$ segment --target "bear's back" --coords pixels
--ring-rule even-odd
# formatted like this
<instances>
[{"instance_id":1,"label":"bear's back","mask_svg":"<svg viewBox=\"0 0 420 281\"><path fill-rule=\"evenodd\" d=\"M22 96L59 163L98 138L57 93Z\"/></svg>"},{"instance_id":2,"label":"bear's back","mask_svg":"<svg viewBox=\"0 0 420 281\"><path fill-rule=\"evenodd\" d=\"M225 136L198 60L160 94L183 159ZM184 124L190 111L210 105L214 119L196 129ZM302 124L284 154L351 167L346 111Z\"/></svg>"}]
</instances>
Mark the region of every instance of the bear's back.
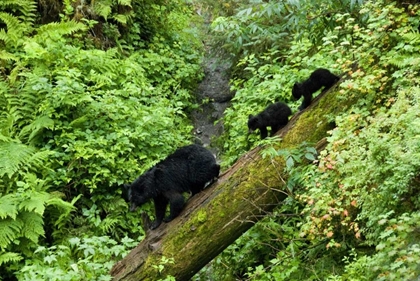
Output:
<instances>
[{"instance_id":1,"label":"bear's back","mask_svg":"<svg viewBox=\"0 0 420 281\"><path fill-rule=\"evenodd\" d=\"M216 166L218 166L212 153L202 146L195 144L191 144L180 148L156 165L159 172L155 174L155 179L158 184L157 188L162 191L170 189L174 189L180 192L186 192L193 191L194 194L200 189L204 188L205 183L211 181L215 176Z\"/></svg>"}]
</instances>

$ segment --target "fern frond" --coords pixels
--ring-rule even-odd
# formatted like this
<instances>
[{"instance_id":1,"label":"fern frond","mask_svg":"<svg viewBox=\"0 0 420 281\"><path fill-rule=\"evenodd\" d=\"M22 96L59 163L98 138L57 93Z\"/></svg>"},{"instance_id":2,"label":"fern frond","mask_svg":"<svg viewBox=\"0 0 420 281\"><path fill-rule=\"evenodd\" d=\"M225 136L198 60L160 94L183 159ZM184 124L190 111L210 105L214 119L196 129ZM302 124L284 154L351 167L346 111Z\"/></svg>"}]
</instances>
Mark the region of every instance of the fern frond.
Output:
<instances>
[{"instance_id":1,"label":"fern frond","mask_svg":"<svg viewBox=\"0 0 420 281\"><path fill-rule=\"evenodd\" d=\"M17 43L19 39L23 37L24 32L26 28L25 27L19 20L17 17L11 14L3 12L0 12L0 21L4 22L7 26L7 34L6 32L2 33L3 40L6 44L11 43Z\"/></svg>"},{"instance_id":2,"label":"fern frond","mask_svg":"<svg viewBox=\"0 0 420 281\"><path fill-rule=\"evenodd\" d=\"M20 254L12 252L7 252L5 253L1 253L0 256L0 267L3 264L10 262L17 262L23 259L23 258Z\"/></svg>"},{"instance_id":3,"label":"fern frond","mask_svg":"<svg viewBox=\"0 0 420 281\"><path fill-rule=\"evenodd\" d=\"M127 17L125 15L121 14L118 14L112 17L115 21L116 21L122 24L127 24Z\"/></svg>"},{"instance_id":4,"label":"fern frond","mask_svg":"<svg viewBox=\"0 0 420 281\"><path fill-rule=\"evenodd\" d=\"M30 143L38 134L42 133L44 129L51 129L51 131L54 127L54 121L50 118L49 117L44 115L45 116L39 116L31 123L23 128L19 134L19 139L22 140L26 139Z\"/></svg>"},{"instance_id":5,"label":"fern frond","mask_svg":"<svg viewBox=\"0 0 420 281\"><path fill-rule=\"evenodd\" d=\"M23 222L22 221L18 219L7 218L5 219L1 219L0 222L0 246L1 248L5 248L14 240L20 235L21 230L23 226Z\"/></svg>"},{"instance_id":6,"label":"fern frond","mask_svg":"<svg viewBox=\"0 0 420 281\"><path fill-rule=\"evenodd\" d=\"M13 118L16 124L19 120L32 120L33 118L34 112L37 107L38 103L37 96L33 94L29 94L22 91L19 95L13 94L4 94L9 104L9 112ZM28 121L23 121L26 122Z\"/></svg>"},{"instance_id":7,"label":"fern frond","mask_svg":"<svg viewBox=\"0 0 420 281\"><path fill-rule=\"evenodd\" d=\"M134 16L134 12L132 11L128 12L130 13L118 14L113 16L112 18L118 22L122 24L127 24L128 21Z\"/></svg>"},{"instance_id":8,"label":"fern frond","mask_svg":"<svg viewBox=\"0 0 420 281\"><path fill-rule=\"evenodd\" d=\"M2 134L0 134L0 143L3 142L11 142L12 140L11 138L6 136Z\"/></svg>"},{"instance_id":9,"label":"fern frond","mask_svg":"<svg viewBox=\"0 0 420 281\"><path fill-rule=\"evenodd\" d=\"M61 23L54 22L44 25L43 25L37 29L37 35L34 36L34 39L38 42L43 42L48 38L59 38L63 36L64 35L69 35L75 32L79 31L83 31L87 30L87 28L84 24L74 21L69 21L65 22L59 22Z\"/></svg>"},{"instance_id":10,"label":"fern frond","mask_svg":"<svg viewBox=\"0 0 420 281\"><path fill-rule=\"evenodd\" d=\"M4 196L0 197L0 219L5 219L9 217L15 220L18 213L18 210L16 202L16 198L15 194L9 194Z\"/></svg>"},{"instance_id":11,"label":"fern frond","mask_svg":"<svg viewBox=\"0 0 420 281\"><path fill-rule=\"evenodd\" d=\"M23 222L23 226L21 230L21 235L27 238L33 242L37 244L39 237L44 235L43 220L41 215L31 212L21 212L18 216L19 219Z\"/></svg>"},{"instance_id":12,"label":"fern frond","mask_svg":"<svg viewBox=\"0 0 420 281\"><path fill-rule=\"evenodd\" d=\"M61 199L62 196L63 198L63 194L59 192L51 192L53 193L49 193L49 197L46 201L46 205L50 206L54 206L66 212L67 211L71 211L75 209L74 204L79 198L80 197L76 197L74 201L75 202L67 202Z\"/></svg>"},{"instance_id":13,"label":"fern frond","mask_svg":"<svg viewBox=\"0 0 420 281\"><path fill-rule=\"evenodd\" d=\"M100 227L101 229L108 233L109 232L114 228L114 226L118 224L119 223L119 219L115 218L107 217L101 222Z\"/></svg>"},{"instance_id":14,"label":"fern frond","mask_svg":"<svg viewBox=\"0 0 420 281\"><path fill-rule=\"evenodd\" d=\"M0 142L0 177L6 175L10 178L17 172L22 169L29 170L37 169L41 168L53 153L52 151L39 151L34 147L19 143L15 142Z\"/></svg>"},{"instance_id":15,"label":"fern frond","mask_svg":"<svg viewBox=\"0 0 420 281\"><path fill-rule=\"evenodd\" d=\"M57 199L52 198L46 203L49 205L54 205L54 206L62 208L63 210L59 217L55 222L55 226L60 230L61 226L65 224L69 217L71 212L75 210L74 205L80 198L83 194L79 194L77 197L73 198L71 202L70 203L63 201L61 199L55 198ZM60 202L58 200L62 201Z\"/></svg>"},{"instance_id":16,"label":"fern frond","mask_svg":"<svg viewBox=\"0 0 420 281\"><path fill-rule=\"evenodd\" d=\"M403 36L405 42L407 42L412 45L418 45L420 42L420 33L416 32L409 32L402 35L402 38Z\"/></svg>"},{"instance_id":17,"label":"fern frond","mask_svg":"<svg viewBox=\"0 0 420 281\"><path fill-rule=\"evenodd\" d=\"M55 152L47 150L42 150L44 151L36 151L38 152L32 154L27 160L26 158L27 163L22 167L26 169L26 170L30 170L42 168L45 168L45 163L47 163L48 162L50 158Z\"/></svg>"},{"instance_id":18,"label":"fern frond","mask_svg":"<svg viewBox=\"0 0 420 281\"><path fill-rule=\"evenodd\" d=\"M2 40L7 45L11 43L11 39L4 29L0 29L0 40Z\"/></svg>"},{"instance_id":19,"label":"fern frond","mask_svg":"<svg viewBox=\"0 0 420 281\"><path fill-rule=\"evenodd\" d=\"M25 145L20 143L12 142L0 142L0 177L1 177L7 174L9 178L20 169L31 156L37 152L36 148Z\"/></svg>"},{"instance_id":20,"label":"fern frond","mask_svg":"<svg viewBox=\"0 0 420 281\"><path fill-rule=\"evenodd\" d=\"M106 1L95 1L93 7L94 12L98 15L102 17L106 20L107 20L107 17L111 14L112 10L112 1L108 0L104 0Z\"/></svg>"},{"instance_id":21,"label":"fern frond","mask_svg":"<svg viewBox=\"0 0 420 281\"><path fill-rule=\"evenodd\" d=\"M4 50L0 50L0 60L6 61L8 62L13 61L17 61L18 59L18 57L13 54L8 52ZM2 31L4 30L1 30L0 33L0 40L3 40L2 35Z\"/></svg>"},{"instance_id":22,"label":"fern frond","mask_svg":"<svg viewBox=\"0 0 420 281\"><path fill-rule=\"evenodd\" d=\"M18 10L24 15L25 19L25 21L29 21L33 22L35 20L36 14L35 14L37 7L37 2L34 0L2 0L0 3L0 7L11 7L14 9Z\"/></svg>"},{"instance_id":23,"label":"fern frond","mask_svg":"<svg viewBox=\"0 0 420 281\"><path fill-rule=\"evenodd\" d=\"M115 69L120 67L121 61L117 58L118 52L117 54L117 49L110 49L106 51L96 50L82 51L79 59L82 61L87 61L89 65L93 66L96 71L102 74L115 75Z\"/></svg>"},{"instance_id":24,"label":"fern frond","mask_svg":"<svg viewBox=\"0 0 420 281\"><path fill-rule=\"evenodd\" d=\"M35 212L36 214L43 215L43 214L45 210L45 202L49 199L50 195L48 193L44 192L30 192L29 194L25 194L26 198L21 201L19 205L19 208L25 210L29 212Z\"/></svg>"},{"instance_id":25,"label":"fern frond","mask_svg":"<svg viewBox=\"0 0 420 281\"><path fill-rule=\"evenodd\" d=\"M390 58L389 63L392 65L397 67L401 69L403 68L407 68L407 67L413 70L418 69L420 68L420 58L415 58L410 55L396 55L391 59Z\"/></svg>"}]
</instances>

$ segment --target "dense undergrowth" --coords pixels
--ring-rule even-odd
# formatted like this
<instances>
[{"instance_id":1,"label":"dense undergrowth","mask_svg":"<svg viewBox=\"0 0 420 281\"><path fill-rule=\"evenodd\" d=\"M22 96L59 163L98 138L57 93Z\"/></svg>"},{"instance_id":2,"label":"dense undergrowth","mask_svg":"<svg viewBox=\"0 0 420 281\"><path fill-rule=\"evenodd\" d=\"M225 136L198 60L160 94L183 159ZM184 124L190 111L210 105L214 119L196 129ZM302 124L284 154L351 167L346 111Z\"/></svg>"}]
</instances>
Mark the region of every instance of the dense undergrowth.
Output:
<instances>
[{"instance_id":1,"label":"dense undergrowth","mask_svg":"<svg viewBox=\"0 0 420 281\"><path fill-rule=\"evenodd\" d=\"M358 97L357 104L336 116L328 116L337 125L330 133L326 149L314 160L312 144L296 144L296 148L288 151L266 151L267 157L286 157L289 176L288 188L291 195L286 202L247 232L193 278L200 280L416 280L420 275L420 203L418 197L420 186L420 62L419 7L408 2L376 1L164 1L160 0L62 1L8 0L0 3L0 280L110 280L108 273L112 265L129 251L144 235L137 214L129 213L126 202L121 198L120 184L131 180L181 145L192 142L191 124L187 114L196 106L192 93L201 77L201 34L191 23L195 10L213 20L212 27L215 44L224 46L236 63L231 83L235 96L223 119L225 131L217 142L222 145L224 166L228 167L253 146L264 144L269 148L270 139L260 143L257 135L247 135L247 115L257 113L272 101L286 101L296 111L299 103L291 100L292 83L305 79L315 68L325 67L337 74L348 76L335 92L342 102Z\"/></svg>"},{"instance_id":2,"label":"dense undergrowth","mask_svg":"<svg viewBox=\"0 0 420 281\"><path fill-rule=\"evenodd\" d=\"M193 12L183 1L172 1L170 6L164 1L64 1L62 5L56 2L10 0L0 2L0 249L0 279L11 280L16 277L20 280L110 280L109 269L144 236L137 214L129 213L126 202L122 199L120 185L133 180L141 173L178 147L191 142L191 124L187 114L196 106L192 93L201 77L201 43L191 23Z\"/></svg>"}]
</instances>

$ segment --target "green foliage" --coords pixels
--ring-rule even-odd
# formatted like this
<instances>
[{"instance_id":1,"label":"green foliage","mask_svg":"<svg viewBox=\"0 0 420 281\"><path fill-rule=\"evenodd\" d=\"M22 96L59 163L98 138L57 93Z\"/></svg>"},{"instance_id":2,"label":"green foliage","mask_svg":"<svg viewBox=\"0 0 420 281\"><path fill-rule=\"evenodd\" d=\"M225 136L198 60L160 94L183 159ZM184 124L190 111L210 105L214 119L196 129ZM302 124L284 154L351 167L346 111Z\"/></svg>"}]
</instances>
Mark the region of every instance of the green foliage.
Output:
<instances>
[{"instance_id":1,"label":"green foliage","mask_svg":"<svg viewBox=\"0 0 420 281\"><path fill-rule=\"evenodd\" d=\"M55 22L40 26L37 30L37 33L35 37L36 41L40 42L51 39L52 40L57 40L61 39L65 35L69 35L74 33L78 31L85 31L86 27L84 24L73 21L63 22L57 23Z\"/></svg>"},{"instance_id":2,"label":"green foliage","mask_svg":"<svg viewBox=\"0 0 420 281\"><path fill-rule=\"evenodd\" d=\"M35 170L39 168L52 154L50 151L39 151L34 147L11 141L8 142L0 142L0 177L4 177L6 175L10 178L15 174L19 172L20 169L26 170L30 169Z\"/></svg>"},{"instance_id":3,"label":"green foliage","mask_svg":"<svg viewBox=\"0 0 420 281\"><path fill-rule=\"evenodd\" d=\"M126 237L141 237L144 233L137 213L129 213L127 204L121 196L120 184L129 182L181 145L190 143L192 127L187 115L195 106L192 92L202 75L199 65L201 57L201 43L189 24L189 8L179 1L137 1L126 0L104 1L64 1L63 6L47 5L48 1L41 1L38 7L41 14L36 13L36 1L19 1L9 0L0 2L0 229L0 264L3 278L13 278L14 274L23 280L63 279L68 280L109 280L108 272L113 263L127 251L128 246L123 249L112 245L125 242ZM83 237L84 241L68 241L70 237ZM141 208L149 213L150 204Z\"/></svg>"},{"instance_id":4,"label":"green foliage","mask_svg":"<svg viewBox=\"0 0 420 281\"><path fill-rule=\"evenodd\" d=\"M345 257L345 272L342 276L332 275L326 280L335 280L339 281L350 280L414 280L418 277L419 269L418 260L420 257L418 228L420 224L419 218L420 214L419 212L412 214L405 213L398 217L393 219L386 219L387 215L383 215L383 219L380 221L380 225L386 227L384 231L380 236L380 241L376 247L377 253L371 256L358 256L353 250L350 257Z\"/></svg>"},{"instance_id":5,"label":"green foliage","mask_svg":"<svg viewBox=\"0 0 420 281\"><path fill-rule=\"evenodd\" d=\"M179 39L173 37L187 34L183 30L186 26L185 21L193 13L183 1L141 0L142 1L125 0L74 1L73 1L64 1L63 12L58 9L52 10L48 3L41 3L41 10L50 15L42 20L44 24L52 18L56 20L60 18L66 22L70 20L74 20L86 23L89 27L89 35L82 40L90 46L98 48L109 48L118 47L122 50L130 52L136 51L140 49L147 49L149 43L153 42L158 37L162 37L169 43Z\"/></svg>"},{"instance_id":6,"label":"green foliage","mask_svg":"<svg viewBox=\"0 0 420 281\"><path fill-rule=\"evenodd\" d=\"M158 271L160 275L163 273L166 264L174 264L175 262L173 258L167 258L164 256L162 256L161 260L159 264L160 265L153 265L153 269L154 268ZM168 275L163 279L159 279L158 281L174 281L176 280L175 277Z\"/></svg>"},{"instance_id":7,"label":"green foliage","mask_svg":"<svg viewBox=\"0 0 420 281\"><path fill-rule=\"evenodd\" d=\"M305 142L302 142L297 148L291 149L285 149L276 151L274 148L270 147L263 149L263 157L267 156L267 155L274 159L280 155L285 161L285 170L289 175L286 186L289 192L291 193L297 188L301 185L302 180L301 175L305 168L302 164L309 162L317 164L317 158L318 152L314 147L310 146Z\"/></svg>"},{"instance_id":8,"label":"green foliage","mask_svg":"<svg viewBox=\"0 0 420 281\"><path fill-rule=\"evenodd\" d=\"M45 190L49 188L43 180L39 179L33 174L25 174L20 172L23 176L23 180L15 183L17 190L9 190L3 189L2 192L9 192L9 194L4 193L0 198L0 248L7 251L0 256L0 264L19 261L25 256L32 256L32 249L38 245L40 237L45 236L44 225L44 217L46 208L54 207L61 219L72 211L74 202L70 203L65 202L60 198L60 194L46 192ZM20 177L12 174L12 178Z\"/></svg>"},{"instance_id":9,"label":"green foliage","mask_svg":"<svg viewBox=\"0 0 420 281\"><path fill-rule=\"evenodd\" d=\"M261 110L267 101L276 101L271 92L259 90L274 82L271 87L285 88L277 95L287 101L293 83L307 77L315 67L327 67L337 74L345 72L350 75L334 93L344 105L348 99L357 99L356 105L337 116L330 116L336 125L329 138L327 147L314 163L313 149L306 151L306 144L290 150L278 151L265 150L266 154L272 157L283 156L289 175L287 184L289 197L272 215L259 222L219 256L202 272L226 280L238 279L257 280L415 280L419 275L418 257L419 249L418 220L420 207L418 198L420 166L419 160L420 146L419 101L420 97L418 59L419 42L418 38L419 14L418 6L405 5L401 7L386 1L370 1L355 9L332 14L333 26L325 30L319 38L322 45L313 46L313 31L303 32L289 43L290 47L287 51L267 52L262 55L250 54L239 61L244 72L233 81L236 93L231 110L227 110L223 121L226 131L222 137L226 154L224 161L229 165L238 155L233 151L244 152L249 146L245 137L247 114ZM315 1L311 11L315 11L319 7ZM315 164L305 165L305 158ZM251 105L256 98L261 100Z\"/></svg>"},{"instance_id":10,"label":"green foliage","mask_svg":"<svg viewBox=\"0 0 420 281\"><path fill-rule=\"evenodd\" d=\"M129 251L133 247L138 243L132 239L125 237L118 242L105 236L100 237L92 236L94 237L76 238L72 238L65 244L48 247L38 247L34 253L34 257L30 260L26 261L25 265L16 276L20 280L111 280L109 272L115 262L125 256Z\"/></svg>"},{"instance_id":11,"label":"green foliage","mask_svg":"<svg viewBox=\"0 0 420 281\"><path fill-rule=\"evenodd\" d=\"M32 0L5 0L0 3L0 23L5 23L6 28L0 28L0 39L5 45L5 47L12 47L16 48L23 43L23 36L29 34L32 30L32 26L35 20L36 14L36 1Z\"/></svg>"},{"instance_id":12,"label":"green foliage","mask_svg":"<svg viewBox=\"0 0 420 281\"><path fill-rule=\"evenodd\" d=\"M223 166L229 166L242 154L256 145L269 145L275 138L260 141L257 135L247 135L247 116L262 111L270 102L287 101L295 112L299 102L291 102L291 87L295 82L303 80L316 68L325 67L337 74L348 73L349 77L335 93L344 105L348 99L357 98L358 104L337 116L328 116L337 126L331 133L328 146L315 161L315 150L302 143L292 150L264 152L271 157L283 157L289 174L287 186L289 198L271 214L242 236L196 278L201 279L210 275L216 280L248 279L253 280L387 280L415 279L418 275L419 245L419 135L419 8L405 4L401 7L387 1L272 1L194 2L188 8L183 1L143 0L63 1L63 11L46 1L8 0L0 2L0 263L3 279L16 277L22 280L110 280L109 268L137 243L127 237L142 237L144 233L136 213L128 213L128 206L121 197L120 185L131 180L192 138L188 112L196 106L191 94L202 75L199 65L202 45L196 29L190 25L192 9L210 6L225 16L216 20L213 26L218 43L222 43L238 62L232 85L235 96L222 121L226 130L219 141L223 146ZM170 259L163 259L155 268L162 273ZM144 205L142 211L150 212L150 205Z\"/></svg>"},{"instance_id":13,"label":"green foliage","mask_svg":"<svg viewBox=\"0 0 420 281\"><path fill-rule=\"evenodd\" d=\"M241 6L235 15L228 17L217 17L213 23L213 30L218 39L231 53L240 58L246 55L258 53L264 53L270 50L278 50L282 52L285 49L290 47L290 43L295 36L299 38L309 38L313 43L318 44L328 31L333 30L336 25L335 15L342 13L354 13L355 17L360 6L364 1L360 0L316 1L301 1L290 0L286 1L250 1L246 4Z\"/></svg>"}]
</instances>

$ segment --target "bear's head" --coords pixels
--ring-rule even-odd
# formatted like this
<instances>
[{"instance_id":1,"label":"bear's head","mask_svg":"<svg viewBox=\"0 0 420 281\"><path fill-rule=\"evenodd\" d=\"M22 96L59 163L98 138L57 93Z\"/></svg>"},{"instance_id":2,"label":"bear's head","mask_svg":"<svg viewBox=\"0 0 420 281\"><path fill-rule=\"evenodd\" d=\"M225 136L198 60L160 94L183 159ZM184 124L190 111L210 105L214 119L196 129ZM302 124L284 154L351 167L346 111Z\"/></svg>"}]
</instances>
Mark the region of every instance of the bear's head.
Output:
<instances>
[{"instance_id":1,"label":"bear's head","mask_svg":"<svg viewBox=\"0 0 420 281\"><path fill-rule=\"evenodd\" d=\"M295 83L292 89L292 94L295 100L297 100L301 97L303 93L302 92L302 84L300 83Z\"/></svg>"},{"instance_id":2,"label":"bear's head","mask_svg":"<svg viewBox=\"0 0 420 281\"><path fill-rule=\"evenodd\" d=\"M147 202L150 198L145 191L145 189L140 186L136 186L130 185L128 188L128 199L130 203L130 211L132 212L136 210L136 208L142 205Z\"/></svg>"},{"instance_id":3,"label":"bear's head","mask_svg":"<svg viewBox=\"0 0 420 281\"><path fill-rule=\"evenodd\" d=\"M251 133L260 127L260 121L258 116L254 116L250 114L248 118L248 125L249 131L247 132Z\"/></svg>"},{"instance_id":4,"label":"bear's head","mask_svg":"<svg viewBox=\"0 0 420 281\"><path fill-rule=\"evenodd\" d=\"M136 179L131 185L125 184L123 188L127 190L126 192L128 200L130 203L130 211L135 211L137 207L142 205L151 199L157 196L156 191L154 185L154 168L152 168Z\"/></svg>"}]
</instances>

